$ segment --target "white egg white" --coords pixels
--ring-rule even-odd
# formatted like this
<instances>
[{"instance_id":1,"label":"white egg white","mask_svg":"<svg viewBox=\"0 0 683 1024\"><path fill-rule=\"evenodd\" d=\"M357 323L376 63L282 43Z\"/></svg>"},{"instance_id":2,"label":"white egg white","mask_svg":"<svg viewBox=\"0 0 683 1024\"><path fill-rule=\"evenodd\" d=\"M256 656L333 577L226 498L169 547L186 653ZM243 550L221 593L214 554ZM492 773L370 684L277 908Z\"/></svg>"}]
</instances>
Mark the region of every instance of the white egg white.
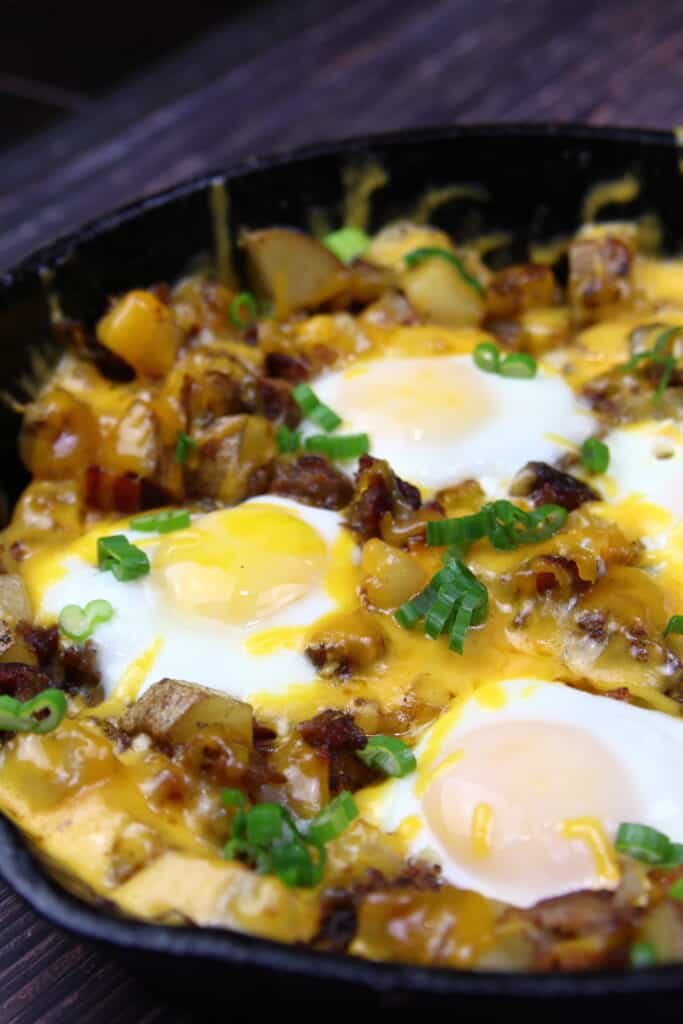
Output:
<instances>
[{"instance_id":1,"label":"white egg white","mask_svg":"<svg viewBox=\"0 0 683 1024\"><path fill-rule=\"evenodd\" d=\"M494 685L497 699L487 704L487 685L458 704L428 730L415 749L418 771L368 790L362 800L362 814L382 829L392 832L411 822L409 854L439 863L446 881L521 907L574 890L616 886L602 879L589 852L577 838L567 838L560 829L560 820L591 818L599 805L600 826L611 843L622 820L648 824L677 840L683 840L683 792L678 782L683 772L683 721L667 715L577 691L562 684L529 680L513 680ZM448 772L455 781L460 772L459 798L486 801L505 819L506 827L494 835L490 853L479 858L467 852L468 837L460 837L463 857L454 857L430 826L425 807L429 788ZM467 778L468 757L484 737L492 752L481 773ZM526 730L532 738L531 747L509 738ZM540 756L535 760L533 746L541 736ZM566 865L571 843L575 859Z\"/></svg>"},{"instance_id":2,"label":"white egg white","mask_svg":"<svg viewBox=\"0 0 683 1024\"><path fill-rule=\"evenodd\" d=\"M553 461L564 451L557 437L576 444L592 433L592 417L580 408L571 389L559 376L540 369L534 380L512 379L478 370L471 355L425 357L386 357L363 361L346 370L327 373L315 381L315 393L343 419L339 433L369 433L372 455L386 459L400 476L428 491L452 485L466 479L477 479L489 496L502 494L514 473L530 460ZM316 431L307 424L306 433Z\"/></svg>"},{"instance_id":3,"label":"white egg white","mask_svg":"<svg viewBox=\"0 0 683 1024\"><path fill-rule=\"evenodd\" d=\"M82 606L97 598L108 600L116 612L111 620L98 626L94 637L104 690L109 695L136 661L157 646L159 650L149 660L139 694L154 681L168 677L198 682L244 700L258 692L283 693L291 684L304 683L315 678L316 671L301 649L290 649L285 645L267 654L249 652L247 642L261 631L283 627L306 627L334 609L335 604L322 586L314 585L299 599L279 609L265 621L231 624L176 608L160 590L155 572L155 552L162 537L126 530L126 535L133 544L143 543L151 563L151 573L133 581L119 582L111 572L102 572L79 557L65 556L66 575L46 591L38 611L42 619L56 619L64 605L75 604ZM244 503L240 509L266 502L293 513L316 531L329 550L342 529L337 513L308 507L282 498L267 496Z\"/></svg>"}]
</instances>

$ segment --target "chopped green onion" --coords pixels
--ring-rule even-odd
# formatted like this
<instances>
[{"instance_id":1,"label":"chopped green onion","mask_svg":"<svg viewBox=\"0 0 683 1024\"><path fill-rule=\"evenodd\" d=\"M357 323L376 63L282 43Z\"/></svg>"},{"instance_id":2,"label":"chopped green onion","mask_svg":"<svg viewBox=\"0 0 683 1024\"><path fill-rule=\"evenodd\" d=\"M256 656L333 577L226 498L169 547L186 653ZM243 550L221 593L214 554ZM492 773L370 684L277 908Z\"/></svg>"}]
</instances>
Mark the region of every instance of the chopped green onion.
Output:
<instances>
[{"instance_id":1,"label":"chopped green onion","mask_svg":"<svg viewBox=\"0 0 683 1024\"><path fill-rule=\"evenodd\" d=\"M425 618L425 633L435 639L445 631L449 632L449 647L462 655L465 634L467 629L484 621L488 611L488 592L486 588L459 558L460 551L449 549L444 556L444 567L434 575L428 586L414 598L399 608L395 616L397 622L404 628L412 628L421 618Z\"/></svg>"},{"instance_id":2,"label":"chopped green onion","mask_svg":"<svg viewBox=\"0 0 683 1024\"><path fill-rule=\"evenodd\" d=\"M342 420L335 412L319 400L312 389L306 384L300 384L292 389L292 395L304 414L324 430L329 433L341 424Z\"/></svg>"},{"instance_id":3,"label":"chopped green onion","mask_svg":"<svg viewBox=\"0 0 683 1024\"><path fill-rule=\"evenodd\" d=\"M426 538L428 546L452 546L459 549L464 553L471 544L487 535L488 521L483 511L479 513L446 520L432 520L427 523Z\"/></svg>"},{"instance_id":4,"label":"chopped green onion","mask_svg":"<svg viewBox=\"0 0 683 1024\"><path fill-rule=\"evenodd\" d=\"M145 552L130 543L124 534L99 538L97 544L98 567L102 571L111 571L117 580L122 582L131 581L149 573L150 569L149 560Z\"/></svg>"},{"instance_id":5,"label":"chopped green onion","mask_svg":"<svg viewBox=\"0 0 683 1024\"><path fill-rule=\"evenodd\" d=\"M181 430L179 430L176 436L175 461L179 464L184 465L187 461L190 450L197 448L197 442L191 437Z\"/></svg>"},{"instance_id":6,"label":"chopped green onion","mask_svg":"<svg viewBox=\"0 0 683 1024\"><path fill-rule=\"evenodd\" d=\"M665 347L671 338L683 330L683 326L674 326L661 331L652 349L643 351L636 354L620 367L622 373L630 372L638 367L641 362L646 361L661 365L663 369L656 389L652 398L652 403L656 404L661 398L670 381L676 366L676 360L673 356L664 354Z\"/></svg>"},{"instance_id":7,"label":"chopped green onion","mask_svg":"<svg viewBox=\"0 0 683 1024\"><path fill-rule=\"evenodd\" d=\"M338 837L358 815L358 811L355 801L350 793L343 790L339 795L323 808L308 824L306 831L306 837L314 843L321 844Z\"/></svg>"},{"instance_id":8,"label":"chopped green onion","mask_svg":"<svg viewBox=\"0 0 683 1024\"><path fill-rule=\"evenodd\" d=\"M264 802L251 808L247 817L246 834L248 842L261 846L270 846L274 841L282 836L284 823L284 812L281 806L274 803Z\"/></svg>"},{"instance_id":9,"label":"chopped green onion","mask_svg":"<svg viewBox=\"0 0 683 1024\"><path fill-rule=\"evenodd\" d=\"M477 367L483 371L496 374L500 372L500 364L501 358L499 349L494 343L484 342L477 345L473 352L473 359Z\"/></svg>"},{"instance_id":10,"label":"chopped green onion","mask_svg":"<svg viewBox=\"0 0 683 1024\"><path fill-rule=\"evenodd\" d=\"M357 227L345 227L330 233L324 237L323 244L344 263L348 264L360 256L369 247L370 239L366 233Z\"/></svg>"},{"instance_id":11,"label":"chopped green onion","mask_svg":"<svg viewBox=\"0 0 683 1024\"><path fill-rule=\"evenodd\" d=\"M477 596L472 594L467 594L461 601L451 625L449 636L449 649L453 650L462 655L464 652L464 641L467 630L474 624L474 617L475 613L480 606L480 602Z\"/></svg>"},{"instance_id":12,"label":"chopped green onion","mask_svg":"<svg viewBox=\"0 0 683 1024\"><path fill-rule=\"evenodd\" d=\"M0 696L0 731L29 732L42 735L52 731L62 722L67 710L67 701L63 692L55 688L48 688L29 700L24 702L8 696Z\"/></svg>"},{"instance_id":13,"label":"chopped green onion","mask_svg":"<svg viewBox=\"0 0 683 1024\"><path fill-rule=\"evenodd\" d=\"M438 247L421 247L413 250L404 255L404 260L407 266L411 268L428 259L439 258L452 264L457 270L463 281L471 287L481 295L485 295L485 289L478 279L468 272L462 260L452 252Z\"/></svg>"},{"instance_id":14,"label":"chopped green onion","mask_svg":"<svg viewBox=\"0 0 683 1024\"><path fill-rule=\"evenodd\" d=\"M433 603L437 595L438 587L431 582L428 586L415 597L402 605L395 614L395 618L399 625L406 629L411 629L418 621L424 617Z\"/></svg>"},{"instance_id":15,"label":"chopped green onion","mask_svg":"<svg viewBox=\"0 0 683 1024\"><path fill-rule=\"evenodd\" d=\"M460 587L453 583L440 587L436 599L430 608L425 618L425 634L434 639L439 638L457 602L462 596Z\"/></svg>"},{"instance_id":16,"label":"chopped green onion","mask_svg":"<svg viewBox=\"0 0 683 1024\"><path fill-rule=\"evenodd\" d=\"M279 453L292 453L299 450L301 443L301 437L300 432L292 430L285 426L280 426L276 433L276 441Z\"/></svg>"},{"instance_id":17,"label":"chopped green onion","mask_svg":"<svg viewBox=\"0 0 683 1024\"><path fill-rule=\"evenodd\" d=\"M229 318L233 326L241 330L246 330L254 324L258 316L257 306L254 296L249 292L242 292L235 296L232 300L229 307Z\"/></svg>"},{"instance_id":18,"label":"chopped green onion","mask_svg":"<svg viewBox=\"0 0 683 1024\"><path fill-rule=\"evenodd\" d=\"M666 862L669 854L671 845L668 837L655 829L645 825L632 823L622 823L619 827L615 842L615 848L619 853L626 854L649 865L658 865Z\"/></svg>"},{"instance_id":19,"label":"chopped green onion","mask_svg":"<svg viewBox=\"0 0 683 1024\"><path fill-rule=\"evenodd\" d=\"M666 869L677 867L683 865L683 843L671 843L667 856L666 861L657 866Z\"/></svg>"},{"instance_id":20,"label":"chopped green onion","mask_svg":"<svg viewBox=\"0 0 683 1024\"><path fill-rule=\"evenodd\" d=\"M70 639L79 643L84 641L90 637L96 625L110 620L114 614L114 610L111 604L102 598L91 601L83 608L75 604L67 605L61 610L58 620L58 624L62 633Z\"/></svg>"},{"instance_id":21,"label":"chopped green onion","mask_svg":"<svg viewBox=\"0 0 683 1024\"><path fill-rule=\"evenodd\" d=\"M274 871L278 878L286 885L290 887L311 887L316 885L321 881L326 861L326 852L324 846L312 843L317 852L317 861L313 860L306 844L300 840L293 840L292 842L272 847L271 855Z\"/></svg>"},{"instance_id":22,"label":"chopped green onion","mask_svg":"<svg viewBox=\"0 0 683 1024\"><path fill-rule=\"evenodd\" d=\"M402 777L416 770L417 764L415 756L410 748L397 737L384 735L376 735L368 738L365 748L356 752L357 757L370 767L377 770L390 777Z\"/></svg>"},{"instance_id":23,"label":"chopped green onion","mask_svg":"<svg viewBox=\"0 0 683 1024\"><path fill-rule=\"evenodd\" d=\"M272 873L272 861L268 851L261 849L257 846L241 838L237 837L228 841L223 852L225 858L230 860L243 859L261 875Z\"/></svg>"},{"instance_id":24,"label":"chopped green onion","mask_svg":"<svg viewBox=\"0 0 683 1024\"><path fill-rule=\"evenodd\" d=\"M241 790L233 788L226 788L222 790L221 796L223 805L227 807L236 807L240 809L245 809L246 803L244 794Z\"/></svg>"},{"instance_id":25,"label":"chopped green onion","mask_svg":"<svg viewBox=\"0 0 683 1024\"><path fill-rule=\"evenodd\" d=\"M157 532L163 534L190 527L190 514L187 510L179 509L168 509L156 513L152 513L136 517L131 520L130 525L133 530L141 532Z\"/></svg>"},{"instance_id":26,"label":"chopped green onion","mask_svg":"<svg viewBox=\"0 0 683 1024\"><path fill-rule=\"evenodd\" d=\"M340 435L313 435L308 437L305 442L306 451L320 452L326 455L331 459L345 459L357 457L368 452L370 447L369 436L365 433L360 434Z\"/></svg>"},{"instance_id":27,"label":"chopped green onion","mask_svg":"<svg viewBox=\"0 0 683 1024\"><path fill-rule=\"evenodd\" d=\"M678 878L670 887L667 894L669 897L677 901L683 902L683 878Z\"/></svg>"},{"instance_id":28,"label":"chopped green onion","mask_svg":"<svg viewBox=\"0 0 683 1024\"><path fill-rule=\"evenodd\" d=\"M581 461L584 467L592 474L600 474L605 473L609 465L610 455L608 446L596 438L589 438L582 444L581 451Z\"/></svg>"},{"instance_id":29,"label":"chopped green onion","mask_svg":"<svg viewBox=\"0 0 683 1024\"><path fill-rule=\"evenodd\" d=\"M663 632L663 636L665 637L672 633L675 634L683 634L683 615L672 615L670 618Z\"/></svg>"},{"instance_id":30,"label":"chopped green onion","mask_svg":"<svg viewBox=\"0 0 683 1024\"><path fill-rule=\"evenodd\" d=\"M507 500L499 500L483 506L480 512L472 515L442 520L432 520L427 523L426 538L428 546L453 546L462 556L472 542L487 537L497 550L512 550L523 544L540 542L555 534L565 524L568 514L567 510L558 505L544 505L531 512L526 512Z\"/></svg>"},{"instance_id":31,"label":"chopped green onion","mask_svg":"<svg viewBox=\"0 0 683 1024\"><path fill-rule=\"evenodd\" d=\"M222 792L223 806L236 808L231 824L231 835L223 850L225 858L243 860L261 874L275 874L285 885L309 887L316 885L321 881L326 861L324 843L340 834L358 814L355 802L349 793L343 792L309 822L297 822L285 808L278 804L267 802L254 805L247 811L244 794L238 789L227 789Z\"/></svg>"},{"instance_id":32,"label":"chopped green onion","mask_svg":"<svg viewBox=\"0 0 683 1024\"><path fill-rule=\"evenodd\" d=\"M537 365L536 361L532 356L525 353L513 353L503 358L500 364L500 375L507 378L528 379L535 378L537 371Z\"/></svg>"},{"instance_id":33,"label":"chopped green onion","mask_svg":"<svg viewBox=\"0 0 683 1024\"><path fill-rule=\"evenodd\" d=\"M655 965L658 961L657 951L653 943L644 941L635 943L631 947L629 953L629 962L632 967L646 967Z\"/></svg>"}]
</instances>

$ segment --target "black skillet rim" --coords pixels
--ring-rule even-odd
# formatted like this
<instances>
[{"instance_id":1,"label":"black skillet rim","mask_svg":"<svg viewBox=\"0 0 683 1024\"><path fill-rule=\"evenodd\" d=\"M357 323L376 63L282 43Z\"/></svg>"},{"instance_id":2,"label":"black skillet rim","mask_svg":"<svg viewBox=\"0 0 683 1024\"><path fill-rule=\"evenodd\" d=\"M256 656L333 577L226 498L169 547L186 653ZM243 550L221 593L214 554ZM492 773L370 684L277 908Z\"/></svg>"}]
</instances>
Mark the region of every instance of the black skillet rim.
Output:
<instances>
[{"instance_id":1,"label":"black skillet rim","mask_svg":"<svg viewBox=\"0 0 683 1024\"><path fill-rule=\"evenodd\" d=\"M572 997L582 1000L610 996L622 997L672 994L683 990L683 966L672 965L624 972L569 972L564 974L460 971L450 968L422 967L392 962L378 962L319 952L223 929L157 925L116 916L76 898L48 875L17 828L0 814L0 875L15 892L49 921L79 937L106 944L120 950L223 963L238 967L266 969L303 980L315 978L362 988L379 994L394 992L440 996L545 1000ZM97 218L30 254L14 267L0 273L0 295L37 271L61 264L82 243L156 207L204 188L215 180L226 181L255 172L324 155L347 155L394 145L416 144L458 137L564 138L569 143L594 140L638 143L646 147L677 149L673 132L631 127L599 127L570 123L437 125L422 129L384 133L314 144L262 157L249 158L232 167L196 176L155 194L130 203Z\"/></svg>"}]
</instances>

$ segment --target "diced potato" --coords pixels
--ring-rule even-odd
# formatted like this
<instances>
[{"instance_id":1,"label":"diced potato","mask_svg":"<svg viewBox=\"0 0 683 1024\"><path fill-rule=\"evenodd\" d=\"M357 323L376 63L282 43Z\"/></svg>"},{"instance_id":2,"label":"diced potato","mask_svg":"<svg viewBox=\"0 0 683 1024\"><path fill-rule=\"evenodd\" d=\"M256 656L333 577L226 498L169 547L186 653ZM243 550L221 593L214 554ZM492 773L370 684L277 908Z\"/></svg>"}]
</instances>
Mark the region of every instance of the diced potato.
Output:
<instances>
[{"instance_id":1,"label":"diced potato","mask_svg":"<svg viewBox=\"0 0 683 1024\"><path fill-rule=\"evenodd\" d=\"M409 221L398 221L387 226L375 235L364 255L364 259L372 263L392 269L399 273L405 270L404 256L416 248L434 247L453 252L453 245L449 236L444 232L434 227L417 225Z\"/></svg>"},{"instance_id":2,"label":"diced potato","mask_svg":"<svg viewBox=\"0 0 683 1024\"><path fill-rule=\"evenodd\" d=\"M202 497L218 498L227 504L234 504L249 496L266 491L268 482L267 467L276 454L274 435L271 423L263 417L254 415L237 415L219 418L204 431L198 450L190 454L188 461L190 493Z\"/></svg>"},{"instance_id":3,"label":"diced potato","mask_svg":"<svg viewBox=\"0 0 683 1024\"><path fill-rule=\"evenodd\" d=\"M427 584L426 573L420 564L408 554L376 538L372 538L364 544L361 565L364 575L362 589L370 604L383 610L393 610L411 598Z\"/></svg>"},{"instance_id":4,"label":"diced potato","mask_svg":"<svg viewBox=\"0 0 683 1024\"><path fill-rule=\"evenodd\" d=\"M402 277L402 287L411 306L424 318L449 326L465 326L479 324L484 316L484 299L478 290L466 281L455 265L441 258L430 258L417 263L414 267L404 270Z\"/></svg>"},{"instance_id":5,"label":"diced potato","mask_svg":"<svg viewBox=\"0 0 683 1024\"><path fill-rule=\"evenodd\" d=\"M76 398L64 388L55 388L29 407L23 421L20 438L20 453L25 465L35 477L56 480L79 477L89 463L96 461L99 438L99 429L94 415L86 403Z\"/></svg>"},{"instance_id":6,"label":"diced potato","mask_svg":"<svg viewBox=\"0 0 683 1024\"><path fill-rule=\"evenodd\" d=\"M301 232L286 228L273 228L245 233L240 243L246 249L248 270L257 292L266 296L275 303L276 316L285 317L297 310L316 307L344 289L347 282L347 273L341 261L321 243Z\"/></svg>"},{"instance_id":7,"label":"diced potato","mask_svg":"<svg viewBox=\"0 0 683 1024\"><path fill-rule=\"evenodd\" d=\"M252 710L250 705L220 693L193 683L166 678L156 683L122 715L120 723L122 729L132 735L144 732L157 742L176 744L190 742L203 727L217 728L227 737L251 746L253 726Z\"/></svg>"},{"instance_id":8,"label":"diced potato","mask_svg":"<svg viewBox=\"0 0 683 1024\"><path fill-rule=\"evenodd\" d=\"M100 342L128 362L140 375L152 377L163 377L173 366L183 333L175 322L170 309L148 291L134 290L119 299L97 325L97 337Z\"/></svg>"},{"instance_id":9,"label":"diced potato","mask_svg":"<svg viewBox=\"0 0 683 1024\"><path fill-rule=\"evenodd\" d=\"M494 317L514 317L527 310L552 305L555 287L554 275L550 268L531 263L511 266L494 274L488 286L486 298L487 314Z\"/></svg>"},{"instance_id":10,"label":"diced potato","mask_svg":"<svg viewBox=\"0 0 683 1024\"><path fill-rule=\"evenodd\" d=\"M0 574L0 619L11 622L29 621L31 617L31 606L28 594L21 576L15 573Z\"/></svg>"},{"instance_id":11,"label":"diced potato","mask_svg":"<svg viewBox=\"0 0 683 1024\"><path fill-rule=\"evenodd\" d=\"M140 398L132 402L125 414L118 424L113 440L113 447L107 447L103 461L107 468L117 472L133 472L142 477L151 476L155 471L159 457L158 426L156 417L149 403Z\"/></svg>"}]
</instances>

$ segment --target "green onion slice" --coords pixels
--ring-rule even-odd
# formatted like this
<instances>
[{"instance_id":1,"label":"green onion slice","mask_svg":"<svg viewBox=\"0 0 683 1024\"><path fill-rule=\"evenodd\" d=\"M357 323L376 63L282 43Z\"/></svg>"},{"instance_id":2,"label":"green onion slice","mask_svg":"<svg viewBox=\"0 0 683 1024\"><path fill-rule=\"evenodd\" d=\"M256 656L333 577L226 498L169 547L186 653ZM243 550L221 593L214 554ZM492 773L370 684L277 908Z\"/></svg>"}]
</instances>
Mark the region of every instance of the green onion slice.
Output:
<instances>
[{"instance_id":1,"label":"green onion slice","mask_svg":"<svg viewBox=\"0 0 683 1024\"><path fill-rule=\"evenodd\" d=\"M343 791L323 808L308 824L306 831L306 837L311 841L318 844L325 843L339 836L358 815L358 808L350 792Z\"/></svg>"},{"instance_id":2,"label":"green onion slice","mask_svg":"<svg viewBox=\"0 0 683 1024\"><path fill-rule=\"evenodd\" d=\"M452 252L438 247L421 247L413 250L404 255L404 260L407 266L411 268L428 259L437 258L450 263L456 268L462 280L481 295L485 295L485 289L479 280L468 272L462 260Z\"/></svg>"},{"instance_id":3,"label":"green onion slice","mask_svg":"<svg viewBox=\"0 0 683 1024\"><path fill-rule=\"evenodd\" d=\"M67 710L67 701L63 692L55 688L48 688L28 701L22 702L8 696L0 696L0 731L29 732L42 735L52 731L62 722Z\"/></svg>"},{"instance_id":4,"label":"green onion slice","mask_svg":"<svg viewBox=\"0 0 683 1024\"><path fill-rule=\"evenodd\" d=\"M140 532L157 532L163 534L190 527L190 514L187 510L179 509L168 509L155 513L150 513L131 519L130 525L133 530Z\"/></svg>"},{"instance_id":5,"label":"green onion slice","mask_svg":"<svg viewBox=\"0 0 683 1024\"><path fill-rule=\"evenodd\" d=\"M652 966L657 964L658 960L657 950L653 943L645 941L632 944L629 953L629 961L631 966L635 968Z\"/></svg>"},{"instance_id":6,"label":"green onion slice","mask_svg":"<svg viewBox=\"0 0 683 1024\"><path fill-rule=\"evenodd\" d=\"M145 552L130 543L124 534L99 538L97 544L98 567L102 571L111 571L120 582L132 581L150 572L149 560Z\"/></svg>"},{"instance_id":7,"label":"green onion slice","mask_svg":"<svg viewBox=\"0 0 683 1024\"><path fill-rule=\"evenodd\" d=\"M658 865L660 868L667 869L677 867L683 865L683 843L675 843L671 842L666 861Z\"/></svg>"},{"instance_id":8,"label":"green onion slice","mask_svg":"<svg viewBox=\"0 0 683 1024\"><path fill-rule=\"evenodd\" d=\"M360 434L340 435L310 435L305 442L306 451L319 452L325 454L331 459L346 459L358 457L368 452L370 447L369 436L365 433Z\"/></svg>"},{"instance_id":9,"label":"green onion slice","mask_svg":"<svg viewBox=\"0 0 683 1024\"><path fill-rule=\"evenodd\" d=\"M608 446L601 441L595 438L589 438L582 444L581 451L581 461L583 466L592 474L600 474L605 473L609 465L610 455Z\"/></svg>"},{"instance_id":10,"label":"green onion slice","mask_svg":"<svg viewBox=\"0 0 683 1024\"><path fill-rule=\"evenodd\" d=\"M230 303L228 315L233 326L240 330L246 330L256 322L258 315L257 305L254 296L249 292L242 292L235 296Z\"/></svg>"},{"instance_id":11,"label":"green onion slice","mask_svg":"<svg viewBox=\"0 0 683 1024\"><path fill-rule=\"evenodd\" d=\"M188 457L191 450L197 448L197 442L191 437L183 431L179 430L176 436L175 460L178 464L183 465L187 462Z\"/></svg>"},{"instance_id":12,"label":"green onion slice","mask_svg":"<svg viewBox=\"0 0 683 1024\"><path fill-rule=\"evenodd\" d=\"M667 894L670 898L683 903L683 878L678 878L670 887Z\"/></svg>"},{"instance_id":13,"label":"green onion slice","mask_svg":"<svg viewBox=\"0 0 683 1024\"><path fill-rule=\"evenodd\" d=\"M292 389L292 395L304 414L324 430L329 433L341 424L342 420L336 413L323 403L319 399L308 384L300 384Z\"/></svg>"},{"instance_id":14,"label":"green onion slice","mask_svg":"<svg viewBox=\"0 0 683 1024\"><path fill-rule=\"evenodd\" d=\"M512 353L501 360L499 373L503 377L521 379L531 379L535 377L537 372L537 364L535 359L531 355L524 353Z\"/></svg>"},{"instance_id":15,"label":"green onion slice","mask_svg":"<svg viewBox=\"0 0 683 1024\"><path fill-rule=\"evenodd\" d=\"M474 541L487 537L497 550L512 550L523 544L540 542L555 534L565 523L568 515L567 510L560 506L547 504L531 512L524 511L505 499L486 504L478 514L442 520L434 520L427 523L426 537L428 546L453 546L461 556Z\"/></svg>"},{"instance_id":16,"label":"green onion slice","mask_svg":"<svg viewBox=\"0 0 683 1024\"><path fill-rule=\"evenodd\" d=\"M361 750L356 751L356 756L370 767L390 777L402 777L416 770L417 766L415 756L410 748L397 737L384 735L376 735L368 738L366 746Z\"/></svg>"},{"instance_id":17,"label":"green onion slice","mask_svg":"<svg viewBox=\"0 0 683 1024\"><path fill-rule=\"evenodd\" d=\"M495 344L488 342L482 342L476 346L473 352L473 359L476 366L483 371L496 374L500 372L500 368L501 356L500 351Z\"/></svg>"},{"instance_id":18,"label":"green onion slice","mask_svg":"<svg viewBox=\"0 0 683 1024\"><path fill-rule=\"evenodd\" d=\"M321 881L324 871L326 860L326 852L323 845L312 843L317 855L317 860L313 859L306 844L298 838L288 843L273 847L271 853L274 871L278 878L286 885L290 887L311 887L316 885Z\"/></svg>"},{"instance_id":19,"label":"green onion slice","mask_svg":"<svg viewBox=\"0 0 683 1024\"><path fill-rule=\"evenodd\" d=\"M622 823L619 827L615 842L615 848L619 853L626 854L649 865L659 865L667 862L671 844L669 838L664 834L648 826L635 823Z\"/></svg>"},{"instance_id":20,"label":"green onion slice","mask_svg":"<svg viewBox=\"0 0 683 1024\"><path fill-rule=\"evenodd\" d=\"M110 603L102 598L91 601L83 608L75 604L67 605L61 610L58 620L58 624L62 633L70 639L79 643L84 641L90 637L96 625L109 621L114 616L114 609Z\"/></svg>"},{"instance_id":21,"label":"green onion slice","mask_svg":"<svg viewBox=\"0 0 683 1024\"><path fill-rule=\"evenodd\" d=\"M349 264L362 255L370 245L370 237L362 230L355 227L344 227L328 234L323 239L323 244L344 263Z\"/></svg>"},{"instance_id":22,"label":"green onion slice","mask_svg":"<svg viewBox=\"0 0 683 1024\"><path fill-rule=\"evenodd\" d=\"M439 588L436 599L425 616L425 634L434 639L438 638L444 630L456 604L462 596L461 588L455 583L447 583Z\"/></svg>"},{"instance_id":23,"label":"green onion slice","mask_svg":"<svg viewBox=\"0 0 683 1024\"><path fill-rule=\"evenodd\" d=\"M426 588L415 597L402 605L395 614L395 618L399 625L406 629L411 629L418 621L424 617L433 603L437 596L438 586L431 581Z\"/></svg>"},{"instance_id":24,"label":"green onion slice","mask_svg":"<svg viewBox=\"0 0 683 1024\"><path fill-rule=\"evenodd\" d=\"M683 634L683 615L672 615L670 618L663 632L663 636L665 637L672 633L675 634Z\"/></svg>"},{"instance_id":25,"label":"green onion slice","mask_svg":"<svg viewBox=\"0 0 683 1024\"><path fill-rule=\"evenodd\" d=\"M661 365L663 369L651 403L656 404L662 397L676 367L676 360L673 356L665 354L665 348L671 338L683 330L683 326L678 325L666 329L659 334L652 349L643 351L636 354L620 367L622 373L630 372L638 367L644 360Z\"/></svg>"},{"instance_id":26,"label":"green onion slice","mask_svg":"<svg viewBox=\"0 0 683 1024\"><path fill-rule=\"evenodd\" d=\"M292 430L286 426L279 427L276 433L276 442L279 452L283 454L288 453L292 453L298 451L301 445L301 436L300 432Z\"/></svg>"}]
</instances>

